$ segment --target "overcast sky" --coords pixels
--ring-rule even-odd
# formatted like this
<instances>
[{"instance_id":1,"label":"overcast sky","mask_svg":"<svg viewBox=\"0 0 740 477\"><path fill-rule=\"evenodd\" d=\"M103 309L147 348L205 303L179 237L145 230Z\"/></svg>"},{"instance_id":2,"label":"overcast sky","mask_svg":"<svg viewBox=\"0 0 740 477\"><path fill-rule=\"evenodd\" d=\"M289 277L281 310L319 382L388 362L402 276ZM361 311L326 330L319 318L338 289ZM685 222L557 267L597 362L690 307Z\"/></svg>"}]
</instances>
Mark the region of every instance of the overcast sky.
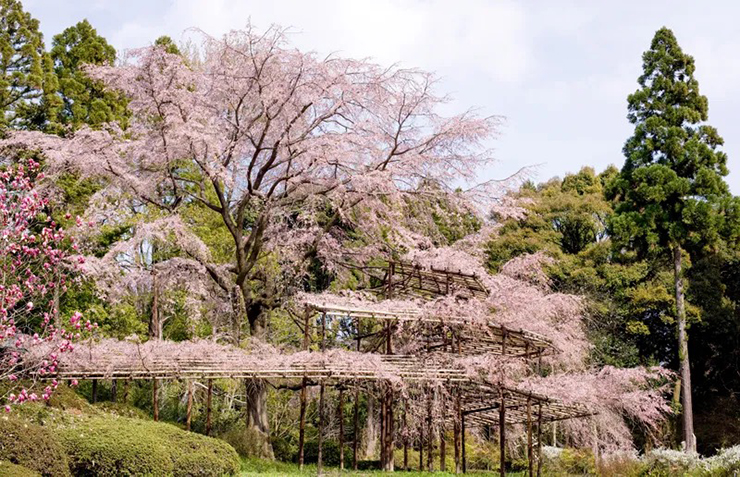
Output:
<instances>
[{"instance_id":1,"label":"overcast sky","mask_svg":"<svg viewBox=\"0 0 740 477\"><path fill-rule=\"evenodd\" d=\"M685 52L695 56L701 92L709 97L710 121L725 139L731 173L728 180L734 193L740 193L740 36L737 24L740 2L650 1L599 2L459 0L455 1L413 0L278 1L214 0L22 0L27 10L39 20L48 46L53 36L86 17L118 51L151 44L156 37L166 34L180 41L186 28L198 27L213 35L244 27L249 20L260 29L273 23L293 27L295 43L300 49L356 57L371 57L377 62L432 70L441 77L440 92L453 95L452 111L475 108L483 115L504 115L507 121L500 137L492 143L500 163L481 178L502 177L524 165L540 165L536 180L542 180L590 165L600 170L610 164L622 165L621 147L633 129L626 119L626 96L635 90L641 69L641 53L648 48L654 31L663 26L672 28Z\"/></svg>"}]
</instances>

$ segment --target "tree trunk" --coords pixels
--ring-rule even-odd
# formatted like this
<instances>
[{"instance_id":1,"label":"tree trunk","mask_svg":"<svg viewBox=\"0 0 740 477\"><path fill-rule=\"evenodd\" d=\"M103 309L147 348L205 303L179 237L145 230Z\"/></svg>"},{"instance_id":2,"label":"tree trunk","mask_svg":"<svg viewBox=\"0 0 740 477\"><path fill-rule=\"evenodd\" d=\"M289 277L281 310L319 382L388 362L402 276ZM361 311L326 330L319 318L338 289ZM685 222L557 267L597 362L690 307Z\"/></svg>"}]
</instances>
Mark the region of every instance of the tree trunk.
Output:
<instances>
[{"instance_id":1,"label":"tree trunk","mask_svg":"<svg viewBox=\"0 0 740 477\"><path fill-rule=\"evenodd\" d=\"M367 418L365 428L365 435L363 440L364 446L364 459L370 459L374 458L377 450L378 438L378 428L374 409L375 405L375 397L370 393L367 399Z\"/></svg>"},{"instance_id":2,"label":"tree trunk","mask_svg":"<svg viewBox=\"0 0 740 477\"><path fill-rule=\"evenodd\" d=\"M686 313L685 308L682 269L682 249L676 245L673 248L674 270L677 315L678 325L678 346L682 392L681 391L683 426L683 435L685 443L685 450L688 452L696 452L696 438L694 434L690 364L688 349L688 337L686 329Z\"/></svg>"}]
</instances>

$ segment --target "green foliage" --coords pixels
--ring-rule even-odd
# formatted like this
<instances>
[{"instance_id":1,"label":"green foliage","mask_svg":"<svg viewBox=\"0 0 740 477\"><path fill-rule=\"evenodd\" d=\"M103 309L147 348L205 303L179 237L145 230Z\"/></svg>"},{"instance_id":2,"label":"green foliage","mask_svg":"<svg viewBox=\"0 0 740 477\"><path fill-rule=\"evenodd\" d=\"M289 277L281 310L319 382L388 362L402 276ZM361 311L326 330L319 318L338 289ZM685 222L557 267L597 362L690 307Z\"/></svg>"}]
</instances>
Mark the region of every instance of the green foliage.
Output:
<instances>
[{"instance_id":1,"label":"green foliage","mask_svg":"<svg viewBox=\"0 0 740 477\"><path fill-rule=\"evenodd\" d=\"M41 475L41 474L27 467L22 466L6 461L0 461L0 475L7 477L36 477Z\"/></svg>"},{"instance_id":2,"label":"green foliage","mask_svg":"<svg viewBox=\"0 0 740 477\"><path fill-rule=\"evenodd\" d=\"M264 442L265 438L264 435L255 429L247 427L242 420L233 425L225 432L218 437L232 446L240 456L247 457L263 457Z\"/></svg>"},{"instance_id":3,"label":"green foliage","mask_svg":"<svg viewBox=\"0 0 740 477\"><path fill-rule=\"evenodd\" d=\"M236 474L240 466L236 452L227 444L219 440L183 431L172 425L122 417L91 417L59 430L60 438L68 454L71 468L76 475L131 475L216 476Z\"/></svg>"},{"instance_id":4,"label":"green foliage","mask_svg":"<svg viewBox=\"0 0 740 477\"><path fill-rule=\"evenodd\" d=\"M620 173L609 185L609 196L616 200L615 213L609 224L617 245L635 249L643 255L656 252L665 247L692 247L697 248L717 242L722 235L735 234L737 228L736 199L732 198L723 177L728 174L726 154L718 149L724 142L714 128L704 123L708 117L708 100L699 91L698 83L694 76L695 66L693 57L683 53L671 30L662 27L655 35L650 48L643 56L643 73L637 81L641 88L628 97L629 112L628 118L635 126L634 135L627 140L623 150L626 161Z\"/></svg>"},{"instance_id":5,"label":"green foliage","mask_svg":"<svg viewBox=\"0 0 740 477\"><path fill-rule=\"evenodd\" d=\"M48 429L14 416L4 416L0 421L0 461L6 461L26 467L45 476L63 476L70 475L67 465L67 458L62 447L55 437Z\"/></svg>"},{"instance_id":6,"label":"green foliage","mask_svg":"<svg viewBox=\"0 0 740 477\"><path fill-rule=\"evenodd\" d=\"M27 127L34 127L37 122L39 100L51 91L55 91L56 83L51 67L51 63L44 52L43 37L39 30L39 22L24 11L20 0L0 0L0 126Z\"/></svg>"},{"instance_id":7,"label":"green foliage","mask_svg":"<svg viewBox=\"0 0 740 477\"><path fill-rule=\"evenodd\" d=\"M339 445L338 441L331 439L333 440L325 440L322 444L322 459L324 464L328 466L335 467L339 466L340 454ZM316 463L318 460L318 441L312 440L305 443L304 454L304 461L307 463ZM351 464L353 456L351 445L345 445L344 450L344 458L345 466L349 466Z\"/></svg>"},{"instance_id":8,"label":"green foliage","mask_svg":"<svg viewBox=\"0 0 740 477\"><path fill-rule=\"evenodd\" d=\"M85 124L95 129L105 123L116 121L124 127L128 116L126 99L118 92L105 89L101 82L93 80L84 72L85 65L113 65L116 58L116 51L104 38L100 36L87 20L84 20L54 36L50 53L59 85L59 96L63 106L55 114L50 114L48 120L51 124L48 129L54 132L59 132L66 127L76 129Z\"/></svg>"},{"instance_id":9,"label":"green foliage","mask_svg":"<svg viewBox=\"0 0 740 477\"><path fill-rule=\"evenodd\" d=\"M182 54L178 47L174 42L171 37L165 35L157 38L154 43L156 46L163 47L167 53L176 55L180 55Z\"/></svg>"}]
</instances>

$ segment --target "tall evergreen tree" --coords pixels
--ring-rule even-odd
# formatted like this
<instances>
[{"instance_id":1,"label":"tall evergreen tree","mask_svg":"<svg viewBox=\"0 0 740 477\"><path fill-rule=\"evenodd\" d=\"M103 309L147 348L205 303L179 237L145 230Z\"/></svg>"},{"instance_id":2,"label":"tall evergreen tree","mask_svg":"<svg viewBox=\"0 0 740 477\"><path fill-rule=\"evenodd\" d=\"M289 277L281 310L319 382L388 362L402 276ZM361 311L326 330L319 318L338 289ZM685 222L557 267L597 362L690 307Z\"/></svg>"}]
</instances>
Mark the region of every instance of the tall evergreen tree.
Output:
<instances>
[{"instance_id":1,"label":"tall evergreen tree","mask_svg":"<svg viewBox=\"0 0 740 477\"><path fill-rule=\"evenodd\" d=\"M640 88L628 97L628 119L635 127L633 136L628 139L623 149L626 160L620 173L611 184L610 194L615 200L615 212L609 224L618 249L633 249L644 255L665 254L673 263L682 409L683 435L687 451L696 451L693 421L691 381L684 284L684 252L711 246L727 231L734 214L734 201L723 178L727 173L727 155L718 149L724 142L715 129L704 122L708 119L708 100L699 91L699 85L694 76L695 66L693 57L683 52L671 30L663 28L656 32L649 50L643 54L643 73L638 80Z\"/></svg>"},{"instance_id":2,"label":"tall evergreen tree","mask_svg":"<svg viewBox=\"0 0 740 477\"><path fill-rule=\"evenodd\" d=\"M23 9L21 2L17 0L0 0L0 125L16 127L32 127L37 121L40 99L49 98L48 107L52 109L56 107L55 102L52 98L57 85L51 66L51 61L44 51L43 37L39 30L39 22Z\"/></svg>"},{"instance_id":3,"label":"tall evergreen tree","mask_svg":"<svg viewBox=\"0 0 740 477\"><path fill-rule=\"evenodd\" d=\"M100 81L91 80L84 70L84 65L113 65L116 58L116 51L92 26L86 19L54 36L50 54L54 64L54 69L59 81L59 95L63 104L56 115L52 110L47 128L53 132L64 127L79 128L83 123L95 128L104 123L115 121L126 122L126 99L118 92L105 89Z\"/></svg>"}]
</instances>

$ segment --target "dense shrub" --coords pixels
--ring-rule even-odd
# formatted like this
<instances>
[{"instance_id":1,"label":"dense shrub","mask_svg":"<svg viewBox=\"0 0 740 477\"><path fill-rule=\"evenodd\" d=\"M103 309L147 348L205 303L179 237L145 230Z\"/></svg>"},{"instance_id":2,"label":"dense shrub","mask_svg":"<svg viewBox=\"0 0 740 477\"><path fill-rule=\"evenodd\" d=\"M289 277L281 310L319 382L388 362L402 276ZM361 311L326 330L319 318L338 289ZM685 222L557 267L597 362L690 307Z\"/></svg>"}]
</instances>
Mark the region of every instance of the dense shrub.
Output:
<instances>
[{"instance_id":1,"label":"dense shrub","mask_svg":"<svg viewBox=\"0 0 740 477\"><path fill-rule=\"evenodd\" d=\"M68 476L69 472L66 455L59 443L47 429L41 426L27 422L18 418L6 416L0 419L0 460L26 467L46 476Z\"/></svg>"},{"instance_id":2,"label":"dense shrub","mask_svg":"<svg viewBox=\"0 0 740 477\"><path fill-rule=\"evenodd\" d=\"M4 477L37 477L41 475L37 472L26 467L11 463L7 461L0 461L0 474Z\"/></svg>"},{"instance_id":3,"label":"dense shrub","mask_svg":"<svg viewBox=\"0 0 740 477\"><path fill-rule=\"evenodd\" d=\"M334 440L325 440L322 445L322 460L324 465L331 466L338 466L340 459L339 442ZM313 440L305 442L304 453L304 462L309 463L316 463L318 460L318 442ZM353 456L352 447L353 446L345 444L344 451L344 459L345 467L351 466Z\"/></svg>"},{"instance_id":4,"label":"dense shrub","mask_svg":"<svg viewBox=\"0 0 740 477\"><path fill-rule=\"evenodd\" d=\"M266 454L266 449L270 450L268 448L265 436L255 429L247 428L243 421L236 422L225 432L217 436L232 446L240 456L245 457L271 458L274 456Z\"/></svg>"},{"instance_id":5,"label":"dense shrub","mask_svg":"<svg viewBox=\"0 0 740 477\"><path fill-rule=\"evenodd\" d=\"M200 435L183 431L172 425L137 419L110 416L85 419L74 425L60 430L60 437L67 451L71 468L75 475L93 475L106 476L131 475L217 476L236 473L240 467L237 453L227 443Z\"/></svg>"},{"instance_id":6,"label":"dense shrub","mask_svg":"<svg viewBox=\"0 0 740 477\"><path fill-rule=\"evenodd\" d=\"M687 453L682 451L667 449L656 449L646 453L643 458L644 472L652 477L669 477L679 475L684 475L699 468L701 464L700 456L695 453Z\"/></svg>"},{"instance_id":7,"label":"dense shrub","mask_svg":"<svg viewBox=\"0 0 740 477\"><path fill-rule=\"evenodd\" d=\"M584 449L543 447L543 466L544 472L548 475L596 475L596 461L592 452L590 449Z\"/></svg>"},{"instance_id":8,"label":"dense shrub","mask_svg":"<svg viewBox=\"0 0 740 477\"><path fill-rule=\"evenodd\" d=\"M740 446L735 446L718 451L718 454L705 460L704 465L709 475L720 477L740 475Z\"/></svg>"}]
</instances>

